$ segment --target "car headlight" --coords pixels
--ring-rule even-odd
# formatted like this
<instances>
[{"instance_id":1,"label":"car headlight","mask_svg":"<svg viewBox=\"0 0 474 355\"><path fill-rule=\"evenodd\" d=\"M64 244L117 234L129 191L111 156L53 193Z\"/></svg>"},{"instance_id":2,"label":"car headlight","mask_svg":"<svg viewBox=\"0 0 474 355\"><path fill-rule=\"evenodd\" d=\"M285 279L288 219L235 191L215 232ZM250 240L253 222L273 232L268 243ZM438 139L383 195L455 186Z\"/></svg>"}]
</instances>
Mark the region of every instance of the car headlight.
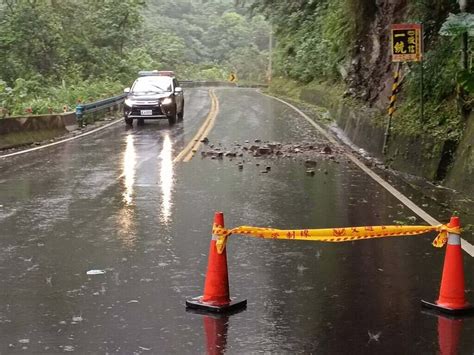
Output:
<instances>
[{"instance_id":1,"label":"car headlight","mask_svg":"<svg viewBox=\"0 0 474 355\"><path fill-rule=\"evenodd\" d=\"M169 98L165 98L160 102L164 105L168 105L172 103L172 99L168 97Z\"/></svg>"},{"instance_id":2,"label":"car headlight","mask_svg":"<svg viewBox=\"0 0 474 355\"><path fill-rule=\"evenodd\" d=\"M124 101L124 105L130 107L134 106L133 105L133 101L131 99L127 99Z\"/></svg>"}]
</instances>

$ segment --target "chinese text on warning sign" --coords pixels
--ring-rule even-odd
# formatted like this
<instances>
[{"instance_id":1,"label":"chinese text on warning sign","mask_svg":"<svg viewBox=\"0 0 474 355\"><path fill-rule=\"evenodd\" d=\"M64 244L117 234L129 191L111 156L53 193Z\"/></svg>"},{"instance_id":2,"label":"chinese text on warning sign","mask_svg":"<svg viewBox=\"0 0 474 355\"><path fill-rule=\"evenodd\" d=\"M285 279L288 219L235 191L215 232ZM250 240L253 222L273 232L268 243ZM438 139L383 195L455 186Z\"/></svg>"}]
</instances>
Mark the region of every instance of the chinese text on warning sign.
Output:
<instances>
[{"instance_id":1,"label":"chinese text on warning sign","mask_svg":"<svg viewBox=\"0 0 474 355\"><path fill-rule=\"evenodd\" d=\"M421 24L393 24L391 31L391 42L392 62L422 61L422 29Z\"/></svg>"}]
</instances>

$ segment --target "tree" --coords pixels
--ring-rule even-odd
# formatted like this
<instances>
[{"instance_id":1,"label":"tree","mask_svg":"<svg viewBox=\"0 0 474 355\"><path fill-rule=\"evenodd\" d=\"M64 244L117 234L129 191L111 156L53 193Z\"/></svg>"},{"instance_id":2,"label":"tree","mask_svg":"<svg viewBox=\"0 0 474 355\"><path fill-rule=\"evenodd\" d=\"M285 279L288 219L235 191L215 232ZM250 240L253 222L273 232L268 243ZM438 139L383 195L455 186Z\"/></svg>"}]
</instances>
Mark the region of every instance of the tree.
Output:
<instances>
[{"instance_id":1,"label":"tree","mask_svg":"<svg viewBox=\"0 0 474 355\"><path fill-rule=\"evenodd\" d=\"M18 77L37 73L44 76L54 75L55 71L64 62L62 39L59 34L61 26L57 16L49 10L48 6L43 3L25 1L7 2L8 11L1 17L0 36L0 60L2 64L0 71L0 76L10 82Z\"/></svg>"}]
</instances>

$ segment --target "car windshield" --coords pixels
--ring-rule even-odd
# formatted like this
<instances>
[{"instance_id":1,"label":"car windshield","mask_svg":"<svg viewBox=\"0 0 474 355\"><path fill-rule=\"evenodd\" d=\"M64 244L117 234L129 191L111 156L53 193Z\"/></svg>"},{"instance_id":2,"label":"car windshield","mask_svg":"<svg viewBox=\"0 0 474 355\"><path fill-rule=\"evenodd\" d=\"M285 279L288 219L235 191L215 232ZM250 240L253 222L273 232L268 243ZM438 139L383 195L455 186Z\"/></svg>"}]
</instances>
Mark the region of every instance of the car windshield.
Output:
<instances>
[{"instance_id":1,"label":"car windshield","mask_svg":"<svg viewBox=\"0 0 474 355\"><path fill-rule=\"evenodd\" d=\"M145 77L137 79L134 84L131 90L134 94L140 94L159 93L170 92L172 89L172 80L170 77L158 76L152 76L150 77Z\"/></svg>"}]
</instances>

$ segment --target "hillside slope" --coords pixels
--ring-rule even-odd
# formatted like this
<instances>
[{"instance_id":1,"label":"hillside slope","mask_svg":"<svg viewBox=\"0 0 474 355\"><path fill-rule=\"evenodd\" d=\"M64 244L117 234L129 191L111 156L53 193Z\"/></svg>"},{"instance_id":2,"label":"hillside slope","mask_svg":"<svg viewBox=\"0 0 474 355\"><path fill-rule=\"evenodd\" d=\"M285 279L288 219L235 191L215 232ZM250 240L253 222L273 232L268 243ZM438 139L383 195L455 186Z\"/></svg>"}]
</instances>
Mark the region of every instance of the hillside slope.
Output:
<instances>
[{"instance_id":1,"label":"hillside slope","mask_svg":"<svg viewBox=\"0 0 474 355\"><path fill-rule=\"evenodd\" d=\"M333 115L352 140L394 168L463 190L474 194L472 187L462 181L473 179L474 164L470 146L472 141L469 126L472 95L456 81L462 71L460 58L461 42L458 36L441 36L440 31L450 13L460 13L459 4L454 0L437 0L429 2L414 0L343 0L308 2L296 2L285 9L283 1L256 0L253 4L254 10L265 13L274 23L278 40L275 56L277 76L289 77L305 85L306 89L300 91L300 97L313 102L334 103L330 108ZM390 28L393 23L422 23L424 31L424 50L423 73L421 62L405 63L401 65L401 84L397 93L396 107L388 150L385 156L381 155L389 100L392 93L393 73L397 65L391 62L390 45ZM454 178L454 170L469 175L464 179ZM343 88L338 93L331 89L336 86ZM423 97L420 91L423 77Z\"/></svg>"}]
</instances>

